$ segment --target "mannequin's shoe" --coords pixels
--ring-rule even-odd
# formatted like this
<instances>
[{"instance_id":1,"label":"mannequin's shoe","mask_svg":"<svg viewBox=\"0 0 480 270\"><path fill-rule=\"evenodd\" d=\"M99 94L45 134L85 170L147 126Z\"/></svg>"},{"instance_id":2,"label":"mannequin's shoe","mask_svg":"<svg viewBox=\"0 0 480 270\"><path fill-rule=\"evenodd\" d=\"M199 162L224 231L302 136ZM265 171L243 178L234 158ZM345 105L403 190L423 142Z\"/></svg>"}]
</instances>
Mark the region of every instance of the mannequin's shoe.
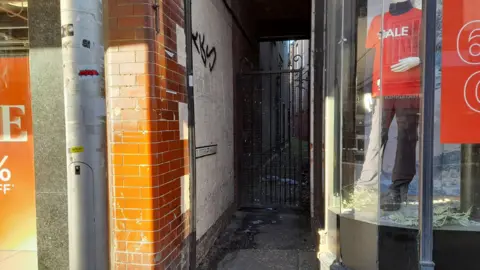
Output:
<instances>
[{"instance_id":1,"label":"mannequin's shoe","mask_svg":"<svg viewBox=\"0 0 480 270\"><path fill-rule=\"evenodd\" d=\"M400 185L392 185L389 189L387 193L382 196L380 208L385 211L397 211L401 208L401 204L406 202L407 201L408 193L408 184L404 184Z\"/></svg>"}]
</instances>

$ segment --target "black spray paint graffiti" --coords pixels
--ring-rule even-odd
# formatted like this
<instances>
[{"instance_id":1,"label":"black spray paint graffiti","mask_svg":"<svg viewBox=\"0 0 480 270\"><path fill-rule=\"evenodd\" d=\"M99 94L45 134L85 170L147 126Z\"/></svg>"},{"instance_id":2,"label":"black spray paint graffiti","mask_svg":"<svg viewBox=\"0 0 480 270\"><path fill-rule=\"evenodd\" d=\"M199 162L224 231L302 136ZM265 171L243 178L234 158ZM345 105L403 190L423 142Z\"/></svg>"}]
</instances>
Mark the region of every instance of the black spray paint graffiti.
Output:
<instances>
[{"instance_id":1,"label":"black spray paint graffiti","mask_svg":"<svg viewBox=\"0 0 480 270\"><path fill-rule=\"evenodd\" d=\"M200 55L202 59L204 66L207 67L207 63L210 71L211 72L212 72L215 66L216 62L216 51L215 47L211 47L211 48L207 45L205 45L205 35L197 32L194 34L192 34L193 43L197 51Z\"/></svg>"}]
</instances>

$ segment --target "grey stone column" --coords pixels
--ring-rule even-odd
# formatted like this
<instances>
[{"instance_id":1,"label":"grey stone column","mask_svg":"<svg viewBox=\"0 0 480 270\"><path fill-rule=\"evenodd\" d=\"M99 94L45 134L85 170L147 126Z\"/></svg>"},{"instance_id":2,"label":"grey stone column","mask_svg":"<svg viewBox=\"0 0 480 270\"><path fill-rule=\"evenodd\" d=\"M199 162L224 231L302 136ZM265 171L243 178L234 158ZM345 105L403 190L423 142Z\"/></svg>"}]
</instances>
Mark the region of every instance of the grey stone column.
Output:
<instances>
[{"instance_id":1,"label":"grey stone column","mask_svg":"<svg viewBox=\"0 0 480 270\"><path fill-rule=\"evenodd\" d=\"M29 0L29 14L30 68L32 105L33 111L33 131L34 137L37 225L37 238L39 270L48 269L63 270L69 268L68 231L67 178L66 169L65 138L64 103L61 48L60 19L60 0Z\"/></svg>"}]
</instances>

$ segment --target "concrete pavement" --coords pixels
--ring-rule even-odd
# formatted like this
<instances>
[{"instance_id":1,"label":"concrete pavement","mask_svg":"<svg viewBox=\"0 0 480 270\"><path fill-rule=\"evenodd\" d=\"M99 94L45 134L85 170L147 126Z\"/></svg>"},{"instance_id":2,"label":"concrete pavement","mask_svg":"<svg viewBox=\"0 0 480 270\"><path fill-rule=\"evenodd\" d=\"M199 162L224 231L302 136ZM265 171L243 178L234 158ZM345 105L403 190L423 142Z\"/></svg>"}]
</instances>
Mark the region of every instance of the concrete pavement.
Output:
<instances>
[{"instance_id":1,"label":"concrete pavement","mask_svg":"<svg viewBox=\"0 0 480 270\"><path fill-rule=\"evenodd\" d=\"M310 231L308 218L291 210L278 211L274 209L246 209L236 212L231 223L215 244L199 267L200 270L212 269L225 270L266 270L270 269L287 270L301 270L320 269L316 265L314 242Z\"/></svg>"}]
</instances>

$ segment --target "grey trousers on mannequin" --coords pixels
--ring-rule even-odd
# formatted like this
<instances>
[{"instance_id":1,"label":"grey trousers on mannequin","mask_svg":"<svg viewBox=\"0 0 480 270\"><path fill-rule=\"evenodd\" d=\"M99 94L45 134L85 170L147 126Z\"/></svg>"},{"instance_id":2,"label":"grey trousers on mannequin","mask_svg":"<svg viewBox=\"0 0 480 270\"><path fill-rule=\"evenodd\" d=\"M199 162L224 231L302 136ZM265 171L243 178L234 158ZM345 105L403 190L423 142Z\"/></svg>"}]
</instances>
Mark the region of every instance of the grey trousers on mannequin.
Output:
<instances>
[{"instance_id":1,"label":"grey trousers on mannequin","mask_svg":"<svg viewBox=\"0 0 480 270\"><path fill-rule=\"evenodd\" d=\"M416 173L416 145L418 140L419 102L419 97L385 97L381 107L379 98L375 99L372 117L372 128L369 136L370 140L367 147L364 164L359 178L355 185L355 189L360 188L377 189L378 187L385 147L388 140L388 133L392 122L395 116L397 123L398 131L395 161L392 173L392 187L410 183Z\"/></svg>"}]
</instances>

